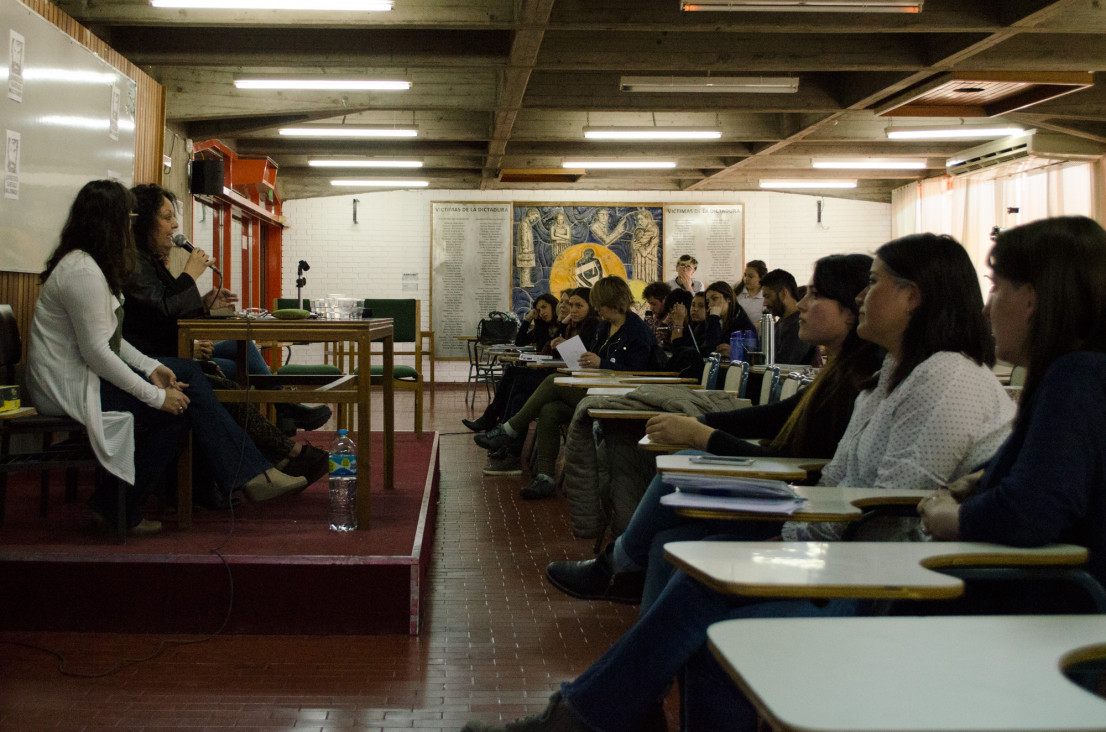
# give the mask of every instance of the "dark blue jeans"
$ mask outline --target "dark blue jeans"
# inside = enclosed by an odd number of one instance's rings
[[[647,572],[640,614],[644,615],[666,586],[674,569],[663,557],[663,547],[666,542],[701,540],[709,536],[723,536],[727,539],[753,541],[766,540],[779,535],[781,523],[771,522],[690,519],[680,516],[672,509],[659,503],[662,497],[673,492],[675,488],[656,475],[650,484],[638,505],[624,533],[616,539],[613,560],[616,571],[643,569]],[[709,454],[704,452],[688,450],[678,454]]]
[[[135,431],[135,483],[127,488],[125,510],[127,527],[133,527],[142,520],[140,508],[162,479],[166,469],[176,455],[183,435],[188,426],[188,419],[183,415],[175,415],[150,407],[108,381],[100,379],[101,411],[128,412],[134,415]],[[89,502],[92,509],[113,524],[118,513],[118,478],[112,476],[98,484]]]
[[[236,380],[237,371],[236,362],[238,341],[223,340],[214,343],[212,361],[218,365],[228,379]],[[247,370],[249,374],[264,375],[271,375],[271,371],[254,342],[250,341],[247,344]]]
[[[864,606],[858,600],[834,600],[820,606],[807,601],[748,598],[719,594],[681,572],[676,572],[651,608],[605,654],[574,681],[562,684],[563,697],[578,718],[599,732],[616,732],[634,727],[650,709],[661,703],[673,678],[681,677],[681,727],[684,732],[757,729],[757,712],[710,654],[706,633],[708,626],[723,620],[752,617],[830,617],[860,615]],[[795,654],[798,663],[802,649],[791,648],[782,640],[779,653]]]

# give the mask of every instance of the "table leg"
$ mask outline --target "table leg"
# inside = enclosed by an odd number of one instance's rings
[[[368,530],[370,526],[371,508],[371,408],[370,400],[371,386],[371,340],[365,335],[357,339],[357,403],[356,407],[358,464],[356,512],[359,530]]]
[[[394,489],[394,439],[395,435],[394,424],[394,337],[390,335],[382,340],[383,360],[382,386],[384,406],[383,425],[383,436],[384,458],[383,473],[385,489]]]

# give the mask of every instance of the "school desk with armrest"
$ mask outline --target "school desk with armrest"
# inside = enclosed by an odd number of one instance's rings
[[[737,619],[713,624],[707,632],[710,649],[773,730],[813,732],[859,732],[925,730],[932,732],[1052,732],[1059,730],[1082,732],[1106,729],[1106,700],[1084,690],[1063,675],[1065,668],[1106,657],[1106,617],[1099,615],[1052,615],[1044,616],[897,617]]]

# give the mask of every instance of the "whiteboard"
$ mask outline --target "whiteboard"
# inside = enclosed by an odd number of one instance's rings
[[[136,83],[17,0],[0,0],[0,113],[0,134],[4,135],[3,184],[0,194],[0,271],[40,272],[56,245],[70,205],[79,189],[91,179],[113,178],[130,188],[134,180]]]

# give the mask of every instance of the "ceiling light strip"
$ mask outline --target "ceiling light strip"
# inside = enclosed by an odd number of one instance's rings
[[[334,179],[330,181],[333,186],[356,187],[395,187],[400,188],[427,187],[430,183],[425,180],[403,180],[397,179],[393,180],[383,179]]]
[[[660,141],[701,140],[721,139],[722,135],[721,131],[717,129],[704,129],[669,127],[611,127],[607,128],[593,127],[584,127],[584,135],[585,139],[602,140]]]
[[[784,188],[801,189],[849,189],[857,187],[857,179],[763,179],[759,181],[759,188],[769,188],[780,189]]]
[[[331,160],[313,159],[308,161],[308,167],[337,168],[423,168],[423,161],[407,160],[376,160],[372,159],[362,160]]]
[[[331,126],[327,127],[304,127],[282,128],[277,131],[283,136],[300,137],[369,138],[413,138],[418,136],[418,130],[413,128],[367,128]]]
[[[625,76],[620,78],[620,90],[626,92],[674,93],[794,93],[798,91],[799,79],[795,77],[691,77],[669,76]]]
[[[362,12],[384,12],[392,10],[392,0],[151,0],[151,6],[158,8],[227,10],[274,10],[287,11],[292,10],[315,11]]]
[[[409,90],[411,86],[410,81],[339,79],[235,79],[235,88],[251,90],[362,90],[395,91]]]
[[[563,162],[562,167],[568,169],[673,169],[677,166],[675,161],[597,161],[575,160]]]
[[[681,10],[692,12],[697,11],[762,12],[814,12],[919,13],[923,8],[924,0],[681,0]]]
[[[888,139],[899,140],[954,139],[981,139],[996,138],[1025,133],[1024,128],[1006,125],[1002,126],[965,126],[954,127],[890,127],[886,129],[886,135]]]
[[[814,158],[812,162],[812,168],[819,169],[857,169],[880,170],[919,170],[927,168],[926,160],[911,160],[905,159],[901,160],[889,159],[883,160],[873,159],[869,160],[861,159],[822,159]]]

